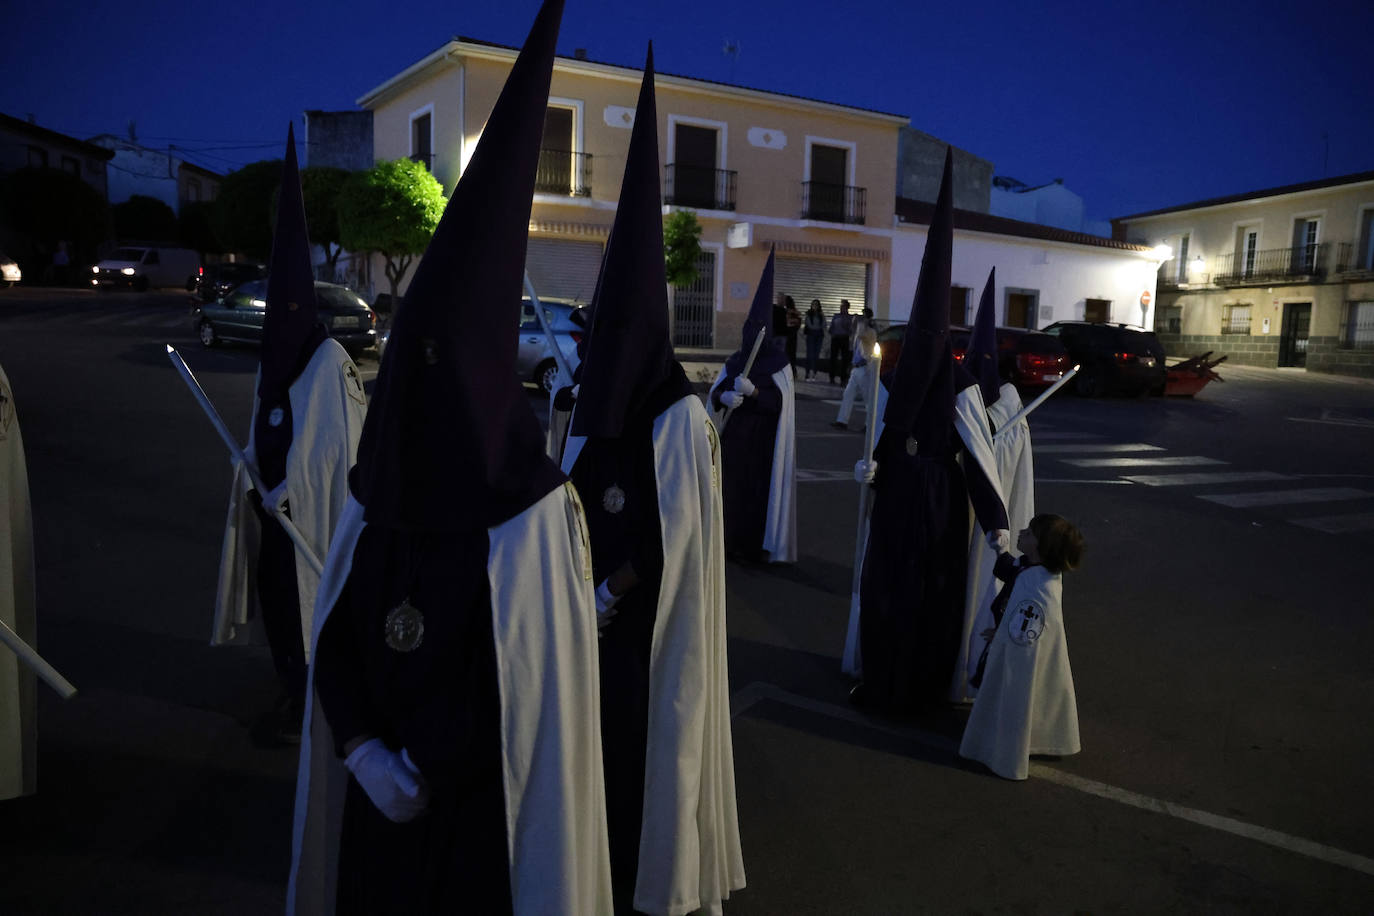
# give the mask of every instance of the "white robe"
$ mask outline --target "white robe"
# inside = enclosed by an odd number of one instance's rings
[[[34,562],[31,514],[24,447],[7,374],[0,368],[0,496],[5,510],[0,520],[0,618],[28,644],[37,649]],[[36,792],[36,675],[10,650],[0,643],[0,801]]]
[[[512,903],[515,916],[603,914],[612,912],[599,715],[599,681],[591,556],[581,504],[571,483],[556,488],[524,512],[489,530],[488,568],[501,714],[501,748]],[[287,914],[319,916],[335,913],[338,843],[348,773],[333,752],[334,742],[314,691],[313,666],[298,774]],[[329,554],[317,598],[312,642],[317,639],[348,578],[358,540],[365,525],[363,507],[350,498]]]
[[[857,557],[853,580],[856,584],[852,590],[845,645],[842,654],[841,664],[842,672],[856,678],[862,678],[862,662],[860,628],[860,592],[857,584],[866,554],[869,529],[869,516],[872,506],[872,496],[870,492],[867,503],[868,513],[864,513],[859,520],[856,538],[862,539],[862,549],[856,549]],[[889,395],[887,386],[879,384],[871,419],[874,424],[874,448],[881,437],[884,427],[883,419]]]
[[[1062,576],[1048,572],[1043,566],[1031,566],[1019,574],[1010,595],[1004,616],[991,644],[983,683],[969,717],[958,753],[965,758],[980,761],[1004,779],[1027,779],[1030,754],[1067,756],[1081,751],[1075,695],[1062,614]]]
[[[304,370],[289,389],[294,433],[288,454],[285,483],[274,491],[289,502],[291,521],[323,562],[348,497],[348,474],[353,465],[366,412],[366,400],[359,371],[342,346],[332,338],[321,342]],[[256,584],[260,523],[247,495],[252,485],[244,468],[236,463],[223,542],[211,644],[250,642],[249,621],[260,620]],[[307,561],[297,555],[295,566],[306,660],[311,656],[311,615],[320,580]],[[252,425],[245,456],[256,464]],[[259,406],[255,395],[254,418]]]
[[[1034,483],[1029,425],[1023,417],[1014,427],[999,435],[995,435],[1023,406],[1015,387],[1008,383],[1001,386],[998,400],[986,411],[994,431],[992,448],[1013,542],[1020,531],[1027,527],[1034,514]],[[951,700],[957,702],[972,699],[978,691],[967,682],[975,672],[986,642],[980,634],[993,627],[992,603],[1000,587],[993,574],[997,554],[986,544],[986,535],[976,517],[972,516],[965,606],[960,652],[951,687]]]
[[[797,534],[795,439],[795,410],[794,389],[790,367],[784,367],[770,376],[782,394],[782,404],[775,433],[766,520],[762,547],[772,563],[795,563],[797,556]],[[725,372],[723,368],[711,388],[712,393],[724,382]],[[712,413],[718,429],[723,421],[725,411]],[[706,403],[712,402],[710,393]]]

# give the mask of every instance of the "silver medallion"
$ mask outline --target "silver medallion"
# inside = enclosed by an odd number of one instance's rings
[[[913,437],[907,437],[905,444],[905,449],[907,454],[913,457],[917,455],[918,447],[918,441]]]
[[[422,613],[406,599],[400,605],[389,612],[385,620],[384,628],[386,645],[395,651],[404,653],[414,651],[422,643],[424,635],[424,619]]]
[[[616,485],[612,485],[605,490],[603,494],[603,508],[608,512],[614,514],[620,513],[624,508],[626,499],[626,495],[624,491]]]
[[[284,420],[284,410],[280,407],[276,407],[271,410],[269,414],[268,421],[269,426],[275,428],[280,426]]]

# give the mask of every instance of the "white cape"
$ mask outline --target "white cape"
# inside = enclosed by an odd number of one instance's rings
[[[293,439],[287,456],[286,479],[278,491],[289,504],[291,520],[323,562],[348,497],[348,473],[353,465],[366,411],[366,401],[359,370],[337,340],[325,339],[289,391],[293,423]],[[247,495],[252,485],[242,465],[236,463],[223,542],[211,644],[244,643],[250,640],[249,622],[259,618],[256,579],[260,523]],[[311,653],[311,615],[320,580],[309,564],[298,556],[295,566],[302,625],[302,637],[308,661]],[[246,458],[257,464],[251,423]],[[254,418],[259,406],[255,395]]]
[[[1062,616],[1062,577],[1037,565],[1022,571],[1014,584],[1002,622],[992,641],[982,687],[970,713],[959,751],[961,756],[984,763],[997,774],[1009,779],[1027,779],[1030,754],[1071,755],[1081,751],[1075,695]]]
[[[37,649],[34,563],[31,511],[23,442],[8,377],[0,368],[0,498],[5,512],[0,520],[0,618],[27,643]],[[36,676],[10,649],[0,644],[0,800],[36,792]]]
[[[599,715],[599,684],[591,557],[581,505],[571,483],[556,488],[524,512],[490,530],[488,565],[501,712],[501,743],[513,912],[518,916],[599,914],[612,912]],[[298,773],[288,914],[319,916],[335,913],[339,829],[348,774],[333,751],[335,745],[313,689],[313,667]],[[349,577],[355,546],[365,525],[363,507],[350,498],[326,564],[314,616],[315,640]]]
[[[797,528],[795,450],[795,408],[794,389],[790,367],[784,367],[771,375],[782,395],[782,405],[775,433],[766,521],[762,549],[767,552],[771,563],[795,563],[797,555]],[[723,367],[711,388],[712,394],[725,378],[725,371]],[[722,411],[713,413],[718,430],[726,414]],[[712,402],[708,393],[707,404]]]
[[[986,410],[994,431],[992,447],[1013,543],[1020,531],[1027,527],[1034,514],[1034,483],[1029,425],[1023,417],[1013,427],[996,436],[1006,423],[1022,409],[1022,402],[1014,386],[1008,383],[1001,386],[998,400]],[[974,673],[986,642],[981,634],[994,626],[991,604],[1000,589],[993,572],[997,554],[986,545],[985,532],[974,515],[970,527],[971,531],[965,605],[960,653],[951,688],[951,699],[957,702],[973,698],[978,691],[967,683]]]

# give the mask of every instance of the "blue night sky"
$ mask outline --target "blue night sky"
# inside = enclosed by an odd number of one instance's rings
[[[1130,3],[950,3],[698,0],[694,2],[567,0],[558,52],[586,48],[591,59],[637,67],[651,38],[660,70],[908,115],[916,127],[994,162],[997,173],[1034,185],[1060,178],[1084,198],[1089,218],[1102,219],[1214,196],[1374,169],[1374,2]],[[220,171],[280,154],[286,123],[306,109],[352,109],[356,98],[458,34],[517,46],[538,8],[536,0],[496,2],[244,2],[209,5],[185,0],[133,0],[80,2],[6,2],[6,52],[0,67],[0,111],[79,137],[124,132],[132,119],[145,146],[175,143],[192,160]],[[738,41],[741,53],[733,64],[722,52],[726,39]]]

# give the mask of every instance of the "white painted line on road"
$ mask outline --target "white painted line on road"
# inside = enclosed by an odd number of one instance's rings
[[[1036,483],[1047,484],[1088,484],[1111,485],[1133,485],[1134,481],[1130,479],[1067,479],[1045,478],[1036,477]]]
[[[1048,454],[1122,453],[1133,452],[1147,452],[1164,451],[1162,447],[1141,443],[1084,443],[1080,444],[1065,444],[1033,445],[1032,450],[1034,455]]]
[[[1105,437],[1099,434],[1068,431],[1059,432],[1050,430],[1042,431],[1032,428],[1033,437],[1037,440],[1098,440]]]
[[[795,438],[846,438],[855,439],[859,438],[863,430],[842,432],[838,431],[830,432],[817,432],[797,433]]]
[[[818,482],[853,481],[853,472],[849,470],[828,470],[796,469],[796,479],[797,483]]]
[[[1064,463],[1081,468],[1167,467],[1222,465],[1229,464],[1225,461],[1199,456],[1165,456],[1163,457],[1127,457],[1105,458],[1058,459]]]
[[[1289,421],[1362,428],[1374,428],[1374,420],[1367,420],[1356,418],[1315,418],[1287,417]]]
[[[1293,520],[1293,524],[1332,534],[1350,533],[1374,530],[1374,513],[1360,513],[1354,514]]]
[[[1184,486],[1295,480],[1300,478],[1294,476],[1270,472],[1223,472],[1162,475],[1126,475],[1125,479],[1140,484],[1150,486]]]
[[[1066,772],[1037,761],[1029,763],[1029,775],[1063,787],[1139,809],[1175,818],[1370,875],[1374,875],[1374,859],[1278,831],[1163,800]],[[853,708],[807,698],[763,682],[753,682],[735,693],[730,701],[732,719],[737,717],[762,700],[769,699],[797,708],[856,724],[869,730],[898,736],[925,747],[955,753],[958,746],[948,738],[917,729],[890,725],[874,719]]]
[[[1198,498],[1235,508],[1246,508],[1334,501],[1352,499],[1359,499],[1374,496],[1374,492],[1350,488],[1310,488],[1312,489],[1267,491],[1247,493],[1198,495]]]

